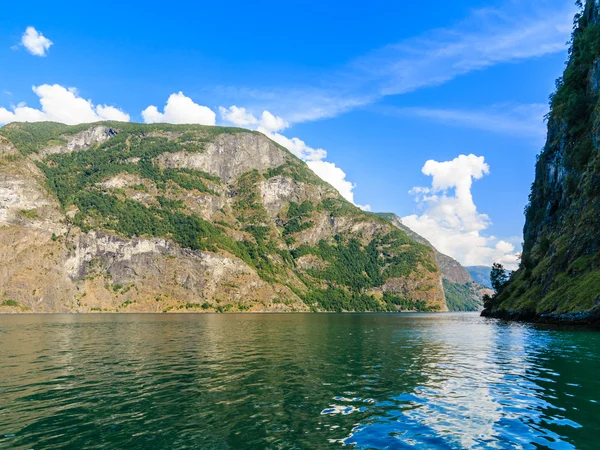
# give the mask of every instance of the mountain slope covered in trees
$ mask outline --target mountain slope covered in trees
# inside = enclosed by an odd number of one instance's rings
[[[73,126],[55,123],[9,124],[0,130],[0,311],[301,311],[446,311],[443,282],[433,249],[416,241],[384,219],[362,211],[343,199],[336,190],[316,176],[302,161],[260,133],[242,129],[204,126],[105,122]]]

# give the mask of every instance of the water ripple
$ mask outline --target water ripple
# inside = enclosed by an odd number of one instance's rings
[[[249,448],[313,448],[352,446],[358,448],[595,448],[600,421],[600,334],[592,331],[565,331],[486,320],[471,314],[409,315],[197,315],[0,316],[0,448],[203,448],[226,449]]]

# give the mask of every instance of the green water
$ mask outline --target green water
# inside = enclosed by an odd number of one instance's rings
[[[592,330],[559,330],[483,319],[474,314],[333,315],[162,315],[40,315],[0,316],[0,448],[147,449],[197,448],[224,449],[251,448],[338,448],[344,445],[359,448],[600,448],[600,334]]]

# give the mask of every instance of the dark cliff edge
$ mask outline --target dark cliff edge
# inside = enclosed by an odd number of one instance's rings
[[[535,177],[525,212],[524,245],[520,267],[498,293],[486,305],[483,316],[522,321],[577,324],[600,324],[600,34],[600,5],[593,0],[589,0],[575,18],[574,28],[567,66],[562,77],[557,80],[556,91],[551,97],[547,141],[537,160]]]

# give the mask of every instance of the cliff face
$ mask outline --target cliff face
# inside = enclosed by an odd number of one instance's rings
[[[569,61],[562,78],[557,81],[557,91],[552,97],[548,126],[547,142],[537,161],[535,181],[532,186],[524,230],[524,249],[520,268],[494,301],[489,313],[496,315],[529,317],[546,316],[558,317],[565,314],[586,312],[594,316],[600,303],[600,106],[599,99],[600,77],[600,6],[594,1],[588,1],[576,21]]]
[[[301,311],[320,310],[351,311],[446,310],[441,275],[432,249],[415,241],[391,224],[346,202],[337,191],[314,175],[302,161],[260,133],[234,128],[106,123],[71,126],[52,123],[10,124],[0,129],[0,312],[183,311]]]
[[[378,216],[390,221],[393,225],[402,230],[410,237],[416,241],[433,249],[436,260],[442,274],[442,282],[447,306],[450,311],[479,311],[483,309],[483,304],[482,297],[485,295],[492,295],[493,291],[487,287],[475,281],[471,276],[468,270],[457,261],[450,257],[441,253],[427,240],[407,227],[396,214],[390,213],[379,213]]]

